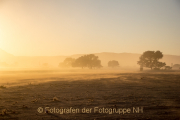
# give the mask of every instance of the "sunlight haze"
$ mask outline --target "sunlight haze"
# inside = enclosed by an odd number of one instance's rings
[[[84,54],[106,52],[110,52],[121,53],[125,52],[130,53],[142,53],[147,50],[161,50],[165,54],[180,55],[180,13],[180,2],[176,0],[151,0],[147,1],[141,0],[85,0],[38,0],[31,1],[33,0],[0,0],[0,48],[11,54],[18,56],[54,56],[63,55]]]

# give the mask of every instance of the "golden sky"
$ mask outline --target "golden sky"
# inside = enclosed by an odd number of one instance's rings
[[[180,2],[176,0],[151,0],[149,1],[139,0],[86,0],[16,0],[0,0],[0,48],[8,52],[18,56],[27,56],[62,55],[83,54],[103,52],[113,52],[120,53],[124,52],[137,53],[141,53],[147,50],[159,50],[166,54],[180,55],[180,13]]]

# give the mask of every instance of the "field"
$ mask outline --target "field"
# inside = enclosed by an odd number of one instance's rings
[[[180,120],[180,72],[138,72],[128,71],[130,72],[122,71],[104,71],[102,72],[93,70],[89,72],[88,70],[80,71],[79,72],[71,71],[70,72],[45,70],[44,71],[36,70],[37,71],[29,70],[24,71],[0,71],[0,120],[54,120],[58,119],[65,120],[78,119],[83,120],[87,119],[94,120],[121,120],[125,119],[127,120],[134,119],[155,120],[163,119],[171,120],[173,119]]]

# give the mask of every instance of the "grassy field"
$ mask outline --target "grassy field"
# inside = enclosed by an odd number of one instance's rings
[[[92,72],[69,72],[71,73],[52,71],[36,71],[1,71],[0,82],[0,120],[12,119],[13,120],[45,120],[68,119],[68,120],[75,119],[86,120],[84,119],[97,120],[117,120],[124,119],[128,120],[133,119],[156,120],[163,119],[172,120],[173,119],[180,120],[180,72],[142,72],[144,73],[135,72],[109,71],[101,72],[96,71]],[[137,112],[139,107],[139,113]]]

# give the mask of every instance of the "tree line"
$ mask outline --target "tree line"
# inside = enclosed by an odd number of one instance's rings
[[[172,67],[168,66],[167,67],[165,62],[160,62],[159,60],[163,58],[163,55],[161,51],[145,51],[140,57],[138,62],[137,60],[137,64],[140,65],[140,70],[142,71],[144,67],[149,68],[152,70],[159,70],[164,67],[164,68],[168,70],[172,69]],[[78,58],[77,59],[73,58],[66,58],[63,62],[59,64],[59,67],[79,67],[83,69],[84,68],[95,69],[103,67],[101,64],[101,60],[99,60],[99,57],[93,54],[88,54],[90,55],[85,55],[81,56]],[[117,67],[119,66],[119,62],[115,60],[112,60],[108,62],[108,67],[113,67],[111,68]]]
[[[94,68],[100,68],[102,67],[101,62],[98,57],[98,56],[93,55],[95,54],[88,54],[90,55],[85,55],[80,57],[76,59],[72,58],[66,58],[63,62],[58,65],[61,67],[81,67],[82,69],[85,68],[94,69],[92,68],[96,69]]]
[[[99,57],[94,55],[95,54],[90,54],[88,55],[84,55],[76,59],[72,58],[66,58],[63,62],[59,64],[59,67],[79,67],[83,69],[84,68],[95,69],[103,67],[101,64],[101,60],[99,60]],[[112,60],[113,61],[109,61],[108,64],[109,67],[115,67],[119,66],[119,65],[118,61]]]

